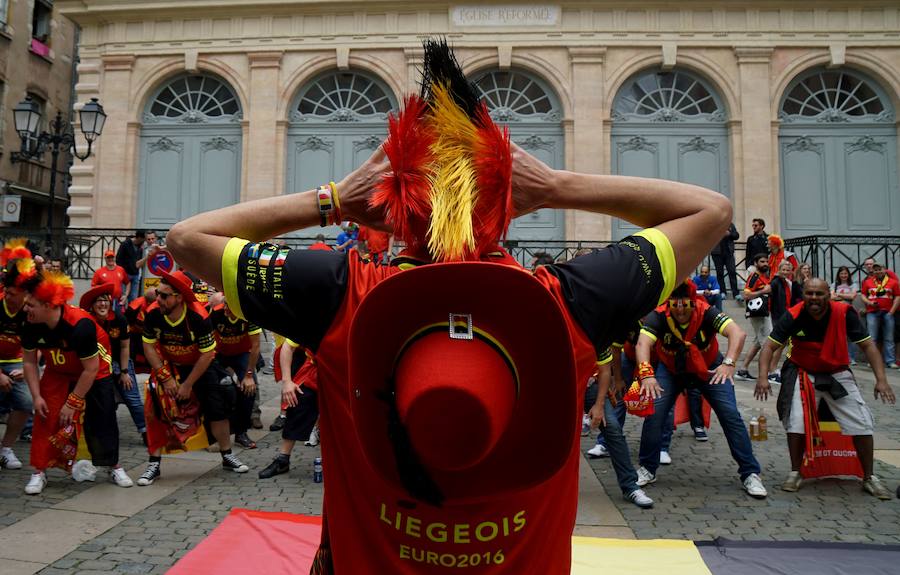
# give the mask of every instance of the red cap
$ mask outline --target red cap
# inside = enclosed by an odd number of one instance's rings
[[[193,290],[193,282],[183,271],[179,270],[172,273],[161,272],[163,280],[181,294],[185,302],[189,303],[198,301],[197,300]]]
[[[104,252],[104,258],[113,257],[116,255],[114,251],[110,249],[109,249]]]

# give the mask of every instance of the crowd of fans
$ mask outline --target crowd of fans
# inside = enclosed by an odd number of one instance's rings
[[[675,419],[675,399],[683,389],[687,398],[687,417],[697,441],[707,441],[708,411],[704,420],[702,397],[706,398],[721,422],[738,466],[744,490],[756,497],[767,496],[734,395],[715,384],[732,379],[757,381],[750,371],[756,355],[767,346],[774,329],[804,297],[804,287],[811,277],[810,264],[799,262],[777,235],[766,233],[764,220],[756,219],[746,245],[747,276],[739,292],[734,262],[734,243],[739,237],[733,225],[711,255],[718,274],[704,264],[690,282],[690,292],[675,292],[669,302],[622,336],[598,361],[598,372],[588,385],[583,432],[587,434],[592,423],[601,424],[596,446],[587,452],[589,457],[611,457],[624,497],[643,508],[654,504],[643,488],[656,481],[657,467],[673,462],[669,451]],[[242,448],[256,448],[247,430],[261,427],[257,371],[273,369],[281,389],[282,409],[268,429],[282,432],[283,440],[274,461],[258,474],[263,479],[289,471],[290,453],[298,439],[313,447],[318,444],[315,367],[314,354],[276,334],[268,334],[233,315],[221,293],[208,293],[204,282],[191,277],[194,294],[203,309],[190,328],[195,339],[209,326],[208,340],[215,348],[199,349],[197,358],[208,354],[235,384],[233,397],[200,403],[211,435],[218,439],[224,467],[240,473],[250,469],[230,452],[230,435]],[[117,401],[126,405],[137,430],[148,447],[148,425],[137,375],[155,372],[147,356],[147,343],[164,350],[145,324],[149,312],[172,312],[172,299],[183,296],[177,286],[163,280],[161,287],[145,287],[149,262],[163,246],[154,232],[139,230],[116,250],[103,253],[105,265],[97,270],[80,305],[96,322],[109,340],[110,376],[116,401],[108,400],[103,405],[114,413]],[[879,348],[886,367],[897,368],[895,350],[896,315],[900,304],[900,285],[894,272],[870,258],[863,263],[864,281],[858,285],[847,265],[839,268],[828,292],[832,301],[846,303]],[[23,350],[5,346],[0,391],[7,428],[0,451],[0,466],[15,470],[22,466],[12,448],[17,437],[28,442],[32,437],[33,405],[20,362]],[[626,414],[624,396],[639,364],[655,366],[648,393],[660,410],[644,420],[638,469],[633,466],[622,430]],[[322,234],[309,249],[351,251],[367,261],[389,263],[394,240],[387,234],[344,222],[337,237],[330,244]],[[699,336],[708,346],[719,333],[729,341],[727,356],[700,344],[706,363],[693,372],[678,344]],[[14,283],[5,281],[5,332],[12,334],[23,320],[24,296]],[[729,296],[742,303],[750,325],[750,347],[737,367],[746,334],[722,310]],[[780,384],[781,346],[774,347],[759,372],[770,382]],[[160,474],[162,449],[157,443],[138,485],[150,485]],[[124,487],[134,484],[117,463],[117,455],[108,457],[112,481]],[[62,259],[34,257],[35,271],[62,272]],[[265,358],[260,352],[260,337],[275,336],[275,357]],[[47,480],[39,469],[25,491],[39,494]],[[857,365],[858,345],[847,339],[848,365]],[[76,467],[78,479],[94,479],[95,465]],[[556,263],[551,255],[538,252],[531,267]],[[684,332],[694,310],[703,307],[693,333]],[[185,364],[180,380],[188,379],[193,364]],[[107,450],[118,451],[118,431]],[[719,374],[715,383],[701,373]],[[678,359],[660,364],[660,357]]]

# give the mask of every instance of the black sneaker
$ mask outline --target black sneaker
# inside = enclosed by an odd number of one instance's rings
[[[289,458],[281,457],[277,457],[265,468],[257,473],[260,479],[267,479],[281,474],[288,473],[290,467]]]
[[[230,453],[223,456],[222,461],[222,465],[223,469],[230,470],[239,473],[245,473],[250,470],[247,465],[243,463],[233,454]]]
[[[735,379],[747,381],[752,381],[756,378],[753,378],[747,369],[738,369],[735,374]]]
[[[269,427],[269,431],[279,431],[283,429],[285,425],[286,419],[285,415],[278,415],[271,425]]]
[[[257,444],[245,433],[235,434],[235,443],[247,449],[257,449]]]
[[[155,480],[161,476],[160,470],[161,466],[160,462],[151,461],[148,465],[143,474],[137,479],[137,485],[142,486],[147,486],[152,484]]]
[[[696,441],[701,442],[705,442],[709,440],[708,435],[706,429],[703,427],[697,427],[693,429],[694,436]]]

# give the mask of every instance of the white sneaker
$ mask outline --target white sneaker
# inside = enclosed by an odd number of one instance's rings
[[[644,466],[640,466],[637,471],[637,479],[636,484],[640,487],[654,483],[657,481],[655,474],[651,473]]]
[[[767,492],[758,474],[752,473],[743,482],[743,488],[752,497],[760,499],[767,497]]]
[[[44,472],[41,472],[32,474],[30,479],[25,488],[25,493],[31,495],[40,494],[46,485],[47,483],[46,477]]]
[[[109,470],[110,480],[116,484],[117,486],[125,488],[132,487],[134,484],[131,478],[127,474],[125,470],[121,467],[116,467]]]
[[[95,481],[97,470],[90,460],[78,460],[72,465],[71,474],[72,478],[77,482],[91,481],[91,482]]]
[[[672,459],[668,452],[666,451],[660,451],[660,464],[663,465],[668,465],[672,463]]]
[[[0,448],[0,467],[4,467],[8,469],[22,469],[22,463],[16,456],[12,449],[8,447]]]
[[[624,496],[625,499],[633,503],[637,506],[643,509],[648,509],[653,507],[654,503],[652,499],[641,489],[636,489],[636,490]]]
[[[305,443],[306,446],[314,447],[319,445],[319,429],[318,425],[315,425],[308,439]]]
[[[596,444],[594,447],[587,451],[587,455],[592,459],[597,458],[602,458],[609,457],[610,455],[605,445],[601,444]]]

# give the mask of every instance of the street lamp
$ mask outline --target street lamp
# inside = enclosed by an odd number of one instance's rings
[[[68,121],[64,120],[59,109],[50,125],[51,131],[38,133],[41,117],[40,108],[29,95],[14,108],[14,118],[15,128],[21,140],[21,151],[11,154],[11,163],[40,157],[49,146],[52,158],[51,165],[49,197],[50,202],[47,223],[47,246],[52,246],[54,229],[53,218],[58,157],[61,151],[67,151],[83,162],[90,156],[93,142],[101,135],[106,119],[106,115],[96,97],[91,99],[79,112],[81,130],[88,144],[87,151],[82,155],[77,152],[74,132]]]

